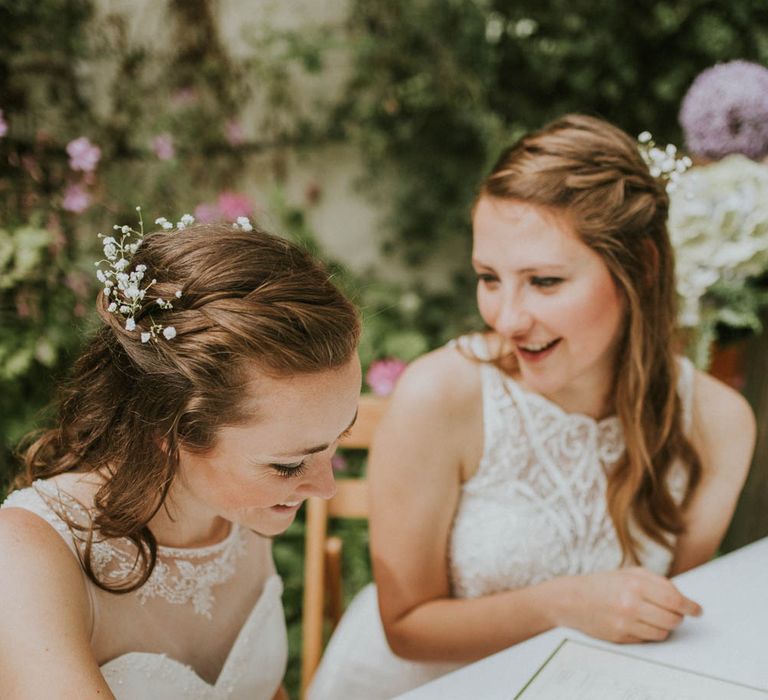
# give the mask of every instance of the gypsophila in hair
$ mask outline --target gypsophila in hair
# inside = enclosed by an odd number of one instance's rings
[[[667,144],[665,148],[660,148],[656,145],[650,132],[644,130],[637,138],[639,145],[639,150],[652,176],[666,182],[667,193],[673,192],[677,186],[680,176],[692,166],[692,160],[687,156],[679,157],[677,147],[673,144]]]
[[[95,263],[97,279],[103,284],[103,294],[111,300],[107,307],[107,312],[123,317],[125,330],[130,333],[136,331],[135,316],[140,310],[147,291],[158,281],[154,278],[145,283],[146,265],[140,264],[131,269],[131,260],[144,241],[145,233],[141,207],[137,206],[139,221],[139,229],[126,225],[114,225],[113,228],[119,237],[97,234],[102,241],[104,258]],[[172,340],[176,335],[175,326],[158,324],[149,313],[150,323],[149,330],[140,332],[141,343],[155,342],[162,338]],[[184,214],[175,225],[164,217],[157,218],[154,223],[159,226],[169,235],[178,235],[196,220],[189,214]],[[247,217],[238,217],[232,228],[248,232],[253,230],[252,224]],[[155,302],[161,310],[170,310],[174,308],[171,300],[158,297]],[[178,289],[175,293],[175,298],[181,298],[182,291]]]

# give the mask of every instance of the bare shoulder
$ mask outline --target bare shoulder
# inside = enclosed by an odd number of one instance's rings
[[[748,467],[756,436],[756,424],[754,414],[748,402],[740,393],[708,374],[697,370],[695,374],[693,397],[693,441],[703,459],[705,470],[709,467],[717,469],[726,462],[730,464],[742,464],[744,471]]]
[[[447,417],[458,416],[467,411],[474,411],[481,394],[480,363],[464,355],[453,343],[427,353],[410,364],[398,382],[392,401],[399,406],[416,405],[434,415],[438,414]]]
[[[22,508],[9,507],[0,510],[0,588],[5,591],[16,589],[26,598],[29,587],[33,586],[38,593],[45,594],[41,602],[45,602],[46,587],[52,597],[59,598],[65,588],[68,597],[74,601],[81,600],[88,603],[80,566],[74,554],[53,527],[39,516]]]

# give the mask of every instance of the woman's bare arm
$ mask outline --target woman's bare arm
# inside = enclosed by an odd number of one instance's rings
[[[0,696],[20,700],[36,700],[40,698],[83,699],[110,699],[114,697],[100,672],[90,648],[90,611],[87,591],[78,562],[59,535],[41,518],[23,509],[7,508],[0,511],[0,589],[3,593],[2,623],[0,627]]]
[[[449,535],[459,497],[462,475],[471,472],[482,451],[482,402],[477,368],[451,349],[441,349],[414,363],[401,379],[375,439],[370,458],[372,555],[382,617],[390,647],[401,657],[422,660],[468,661],[480,658],[560,624],[577,628],[590,634],[615,641],[662,639],[688,614],[696,614],[699,606],[682,596],[667,579],[641,569],[557,578],[542,584],[473,599],[454,599],[450,594],[447,552]]]
[[[688,507],[686,515],[686,532],[678,540],[672,574],[680,573],[706,562],[715,554],[733,515],[738,497],[745,481],[754,449],[756,432],[755,419],[750,406],[740,394],[708,375],[697,371],[694,387],[692,442],[699,454],[703,468],[702,480]]]

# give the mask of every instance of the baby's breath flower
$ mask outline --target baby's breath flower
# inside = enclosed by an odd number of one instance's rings
[[[248,217],[241,216],[237,218],[235,223],[233,223],[233,228],[241,230],[245,232],[249,232],[253,230],[253,227]]]
[[[106,308],[109,313],[118,314],[123,317],[125,330],[131,332],[137,329],[136,315],[144,309],[143,302],[149,289],[157,283],[155,277],[144,283],[147,266],[140,263],[130,270],[132,258],[143,243],[144,231],[141,207],[136,207],[139,214],[139,230],[126,225],[115,225],[111,228],[118,233],[113,236],[98,235],[102,242],[104,258],[96,263],[96,277],[103,286],[103,294],[110,299]],[[142,344],[158,340],[161,336],[167,340],[173,339],[177,334],[175,326],[164,326],[156,321],[149,315],[149,330],[140,329],[140,337]],[[169,311],[174,308],[171,300],[158,296],[151,308],[158,308],[163,311]],[[175,227],[180,232],[195,222],[194,216],[184,213]],[[175,228],[166,217],[158,217],[154,222],[166,232]],[[247,217],[239,217],[236,226],[248,231],[253,229]],[[178,289],[173,293],[175,299],[182,298],[182,289]]]
[[[644,130],[638,137],[640,153],[647,166],[652,177],[666,181],[667,192],[671,193],[677,186],[678,180],[681,174],[691,167],[692,163],[691,159],[686,156],[678,158],[676,145],[668,144],[663,150],[656,145],[650,132]]]

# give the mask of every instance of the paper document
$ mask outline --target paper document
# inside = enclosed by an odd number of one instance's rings
[[[514,700],[725,700],[768,700],[768,692],[644,659],[620,652],[565,639]]]

